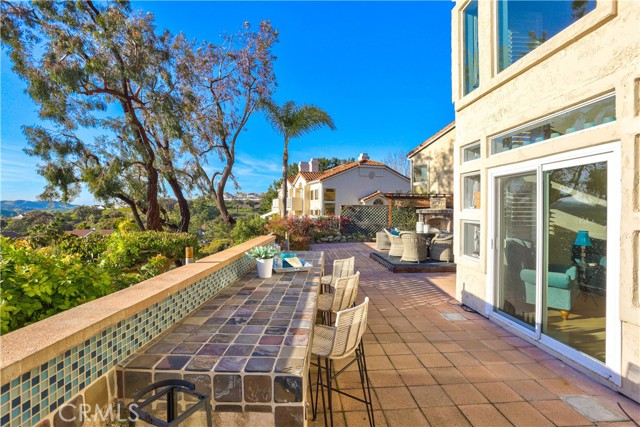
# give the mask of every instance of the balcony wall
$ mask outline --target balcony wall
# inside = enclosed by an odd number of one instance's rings
[[[251,269],[256,263],[244,255],[248,249],[275,241],[275,236],[263,236],[155,277],[123,290],[69,310],[0,337],[1,418],[0,426],[35,426],[82,425],[68,423],[63,419],[79,418],[80,404],[89,405],[92,411],[97,405],[104,407],[116,397],[118,384],[115,379],[115,366]]]

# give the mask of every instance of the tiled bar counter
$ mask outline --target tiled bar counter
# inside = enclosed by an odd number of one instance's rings
[[[280,427],[305,425],[304,404],[308,387],[305,375],[308,367],[313,326],[316,313],[316,302],[323,262],[323,252],[297,252],[300,257],[313,264],[313,268],[307,272],[275,274],[270,279],[259,279],[253,269],[228,286],[189,315],[120,364],[117,374],[118,390],[121,398],[131,399],[137,391],[151,383],[171,378],[179,378],[195,383],[198,390],[211,396],[215,425],[274,425]],[[203,425],[202,414],[192,420],[192,425]]]

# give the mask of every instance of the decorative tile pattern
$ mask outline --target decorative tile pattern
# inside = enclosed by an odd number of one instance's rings
[[[309,357],[312,328],[315,321],[317,295],[324,257],[322,252],[308,252],[300,255],[316,266],[309,272],[275,274],[269,279],[258,279],[253,272],[247,273],[122,363],[119,370],[124,386],[119,397],[129,397],[139,389],[134,379],[142,373],[153,373],[156,380],[160,373],[171,373],[180,379],[196,373],[209,376],[212,387],[212,406],[217,411],[259,411],[276,413],[294,424],[303,412],[304,393],[306,389],[306,369]],[[282,405],[295,408],[275,410]],[[267,404],[273,409],[266,411]],[[127,389],[128,384],[136,390]]]
[[[168,329],[210,298],[224,289],[255,266],[255,261],[247,257],[243,257],[187,287],[164,300],[105,330],[86,341],[27,373],[2,385],[0,391],[0,425],[13,427],[31,425],[35,425],[90,384],[163,332]],[[187,324],[174,334],[176,341],[183,335],[188,338],[198,326]],[[178,345],[162,344],[149,354],[166,355]],[[194,359],[187,356],[186,360],[191,362],[193,368],[214,364],[211,360]],[[146,358],[135,362],[147,366],[153,359],[158,365],[163,363],[162,358]],[[177,362],[168,359],[169,370],[173,368]],[[179,352],[176,357],[183,357]]]

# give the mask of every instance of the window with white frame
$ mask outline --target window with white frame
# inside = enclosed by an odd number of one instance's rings
[[[480,159],[481,155],[481,148],[479,140],[478,142],[470,144],[464,147],[463,146],[463,150],[462,161],[465,162]]]
[[[466,221],[462,221],[462,254],[469,257],[478,258],[480,257],[480,224],[477,222]]]
[[[463,175],[463,209],[476,209],[480,208],[481,193],[480,192],[480,173],[472,173],[474,174]]]
[[[492,138],[491,143],[491,154],[496,154],[547,140],[616,121],[615,94],[609,94],[598,98],[530,123]]]

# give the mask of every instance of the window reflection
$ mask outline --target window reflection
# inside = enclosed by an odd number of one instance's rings
[[[501,0],[498,4],[498,61],[499,71],[502,71],[532,51],[552,37],[596,8],[596,0],[579,0],[535,1]]]

